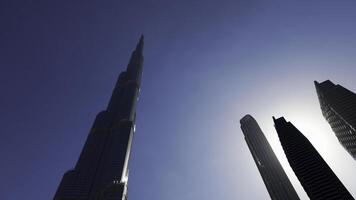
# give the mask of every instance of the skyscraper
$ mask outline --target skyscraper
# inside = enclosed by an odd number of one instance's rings
[[[314,81],[323,116],[327,120],[342,146],[349,152],[354,159],[356,159],[356,94],[345,88],[339,85],[336,85],[329,80],[327,80],[321,83]]]
[[[106,110],[102,111],[97,115],[75,167],[65,173],[55,195],[54,200],[126,200],[127,198],[128,164],[130,153],[132,139],[135,131],[135,117],[136,103],[138,98],[142,72],[143,58],[143,37],[142,35],[136,47],[132,54],[126,70],[119,75],[117,82]]]
[[[292,123],[286,121],[283,117],[277,119],[273,118],[278,135],[282,146],[289,162],[289,163],[304,189],[311,200],[354,200],[354,199],[335,174],[309,141]]]
[[[245,115],[240,121],[242,131],[245,136],[245,139],[248,146],[256,164],[262,178],[272,200],[299,200],[298,196],[282,167],[272,149],[265,136],[259,126],[256,120],[250,115]]]

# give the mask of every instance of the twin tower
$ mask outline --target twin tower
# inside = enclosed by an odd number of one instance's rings
[[[355,200],[349,192],[309,141],[291,122],[287,122],[283,117],[276,119],[273,117],[277,133],[285,154],[291,167],[307,194],[311,200]],[[300,200],[272,149],[255,119],[251,115],[247,115],[240,120],[242,132],[244,133],[245,139],[272,200]],[[315,81],[315,85],[322,113],[330,125],[342,145],[351,155],[355,160],[356,156],[356,95],[342,86],[333,84],[330,80],[320,83]]]
[[[107,107],[97,115],[75,167],[65,173],[55,195],[54,200],[127,200],[127,184],[129,172],[128,167],[132,140],[135,130],[136,105],[139,93],[142,73],[144,39],[142,35],[136,47],[132,54],[126,70],[120,74]],[[285,153],[292,168],[311,200],[353,200],[353,198],[334,173],[308,140],[289,122],[282,118],[274,119],[276,129]],[[247,114],[240,122],[246,141],[272,200],[299,200],[298,196],[267,140],[254,118]],[[342,87],[327,81],[320,84],[315,82],[323,114],[338,137],[340,142],[351,155],[356,159],[356,95]]]

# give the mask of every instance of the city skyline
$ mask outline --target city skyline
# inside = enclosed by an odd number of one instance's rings
[[[356,91],[355,77],[356,71],[355,38],[356,2],[352,0],[298,0],[245,1],[227,0],[223,2],[216,0],[146,1],[142,0],[124,1],[26,1],[16,0],[0,2],[1,23],[0,74],[2,97],[0,101],[0,119],[2,126],[0,145],[1,166],[0,199],[11,200],[26,199],[47,200],[52,198],[64,173],[77,161],[94,118],[99,111],[105,109],[119,72],[124,71],[133,46],[141,33],[145,33],[145,69],[137,113],[137,134],[133,142],[130,162],[129,199],[179,200],[214,199],[234,200],[239,199],[268,199],[269,195],[255,165],[238,124],[241,117],[248,113],[255,117],[301,200],[309,200],[288,164],[273,126],[271,116],[285,116],[307,137],[352,195],[356,197],[356,183],[353,176],[356,168],[356,162],[339,143],[329,125],[322,116],[313,81],[330,79],[352,91]]]

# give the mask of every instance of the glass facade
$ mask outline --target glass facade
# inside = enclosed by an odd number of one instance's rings
[[[349,153],[356,160],[356,94],[339,85],[336,85],[329,80],[319,83],[314,81],[321,109],[323,115],[330,125],[332,129],[339,141],[342,145]]]
[[[274,118],[275,128],[286,156],[290,165],[304,189],[311,200],[354,200],[354,199],[328,165],[309,141],[292,123],[288,122],[282,117],[277,119]]]
[[[254,159],[254,160],[263,180],[267,189],[272,200],[299,200],[298,196],[276,156],[273,151],[265,136],[259,126],[256,120],[250,115],[245,115],[240,121],[242,131],[245,137],[246,142]]]

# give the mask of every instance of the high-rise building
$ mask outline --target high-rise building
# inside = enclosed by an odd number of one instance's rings
[[[339,85],[336,85],[329,80],[327,80],[321,83],[314,81],[323,116],[325,117],[339,141],[342,145],[349,153],[356,160],[356,94],[345,88]]]
[[[129,62],[126,71],[122,72],[119,76],[106,110],[102,111],[97,115],[75,167],[65,173],[55,195],[54,200],[127,200],[128,164],[132,140],[135,130],[135,117],[136,103],[138,98],[142,72],[143,58],[143,35],[132,54]]]
[[[240,121],[242,131],[245,137],[246,142],[254,159],[256,165],[264,182],[270,196],[272,200],[299,200],[298,196],[276,156],[273,151],[264,134],[260,128],[256,120],[250,115],[245,115]]]
[[[354,200],[354,199],[328,165],[309,141],[292,123],[286,121],[283,117],[276,119],[273,116],[275,127],[286,156],[290,165],[304,189],[311,200]]]

